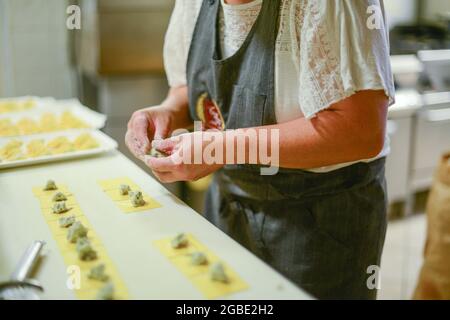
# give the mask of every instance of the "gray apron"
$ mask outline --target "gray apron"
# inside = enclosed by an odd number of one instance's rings
[[[281,168],[275,176],[262,176],[258,166],[248,165],[226,166],[217,172],[208,191],[205,207],[205,217],[237,241],[306,291],[320,299],[376,299],[376,290],[368,289],[367,280],[372,273],[366,273],[369,266],[379,266],[386,228],[386,199],[384,169],[385,159],[380,159],[369,163],[359,163],[327,173],[317,173]],[[280,0],[263,1],[260,14],[243,44],[233,56],[222,60],[217,28],[220,0],[204,0],[194,32],[188,60],[187,70],[191,118],[201,120],[205,128],[230,129],[267,125],[276,123],[274,108],[274,75],[276,38],[278,33]]]

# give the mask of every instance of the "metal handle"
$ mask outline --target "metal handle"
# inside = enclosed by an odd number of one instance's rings
[[[11,280],[22,281],[26,280],[31,272],[39,257],[41,249],[45,245],[45,241],[34,241],[28,248],[23,255],[11,277]]]

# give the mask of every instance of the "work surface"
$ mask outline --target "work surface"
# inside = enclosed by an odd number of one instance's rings
[[[0,171],[0,278],[8,277],[25,249],[33,240],[46,240],[45,256],[36,276],[45,288],[44,299],[75,299],[74,293],[66,285],[68,276],[64,262],[47,224],[40,211],[39,203],[32,193],[32,187],[41,186],[49,179],[53,179],[58,183],[67,185],[76,197],[81,208],[102,241],[128,289],[130,297],[134,299],[203,299],[202,294],[151,244],[155,240],[172,236],[178,232],[190,233],[230,265],[249,286],[249,289],[226,297],[233,299],[306,299],[310,297],[211,224],[204,218],[174,196],[155,180],[120,153],[116,151],[99,157]],[[147,211],[125,214],[108,198],[98,185],[99,180],[120,177],[128,177],[140,186],[143,191],[158,201],[163,207]]]

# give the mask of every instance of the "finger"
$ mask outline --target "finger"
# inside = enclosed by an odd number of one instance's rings
[[[178,181],[172,173],[168,172],[161,172],[153,171],[154,176],[161,182],[164,183],[171,183],[176,182]]]
[[[153,140],[152,143],[152,147],[165,153],[170,154],[171,154],[177,145],[178,143],[178,139],[174,138],[169,138],[171,139],[157,140]]]
[[[125,143],[128,148],[133,155],[137,157],[141,157],[142,156],[142,152],[141,151],[137,146],[136,139],[131,131],[127,131],[126,135],[125,136]]]
[[[177,163],[175,163],[171,157],[158,158],[150,156],[144,156],[144,161],[147,165],[149,167],[154,171],[161,172],[172,172],[176,170],[177,170]]]
[[[157,120],[155,127],[154,140],[162,140],[167,138],[169,134],[169,125],[168,125]]]
[[[132,130],[136,139],[136,142],[137,148],[141,149],[142,153],[147,153],[150,149],[150,141],[148,136],[149,130],[149,123],[147,117],[143,116],[138,116],[135,120],[132,126]]]

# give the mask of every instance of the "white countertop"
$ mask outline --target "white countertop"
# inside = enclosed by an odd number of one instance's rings
[[[308,299],[309,296],[211,224],[207,220],[180,201],[150,176],[119,152],[115,151],[98,157],[0,171],[0,278],[8,277],[23,252],[32,240],[46,240],[45,252],[46,256],[36,276],[45,288],[44,299],[74,299],[74,293],[66,287],[67,273],[62,257],[39,208],[39,203],[32,193],[32,187],[42,185],[49,179],[54,179],[57,183],[66,184],[76,197],[84,213],[101,239],[127,287],[132,299],[202,299],[201,293],[152,245],[152,241],[181,232],[191,233],[229,264],[249,285],[250,289],[226,297],[234,299]],[[123,214],[98,186],[97,180],[128,176],[147,193],[161,203],[163,207],[149,211],[131,214]]]

